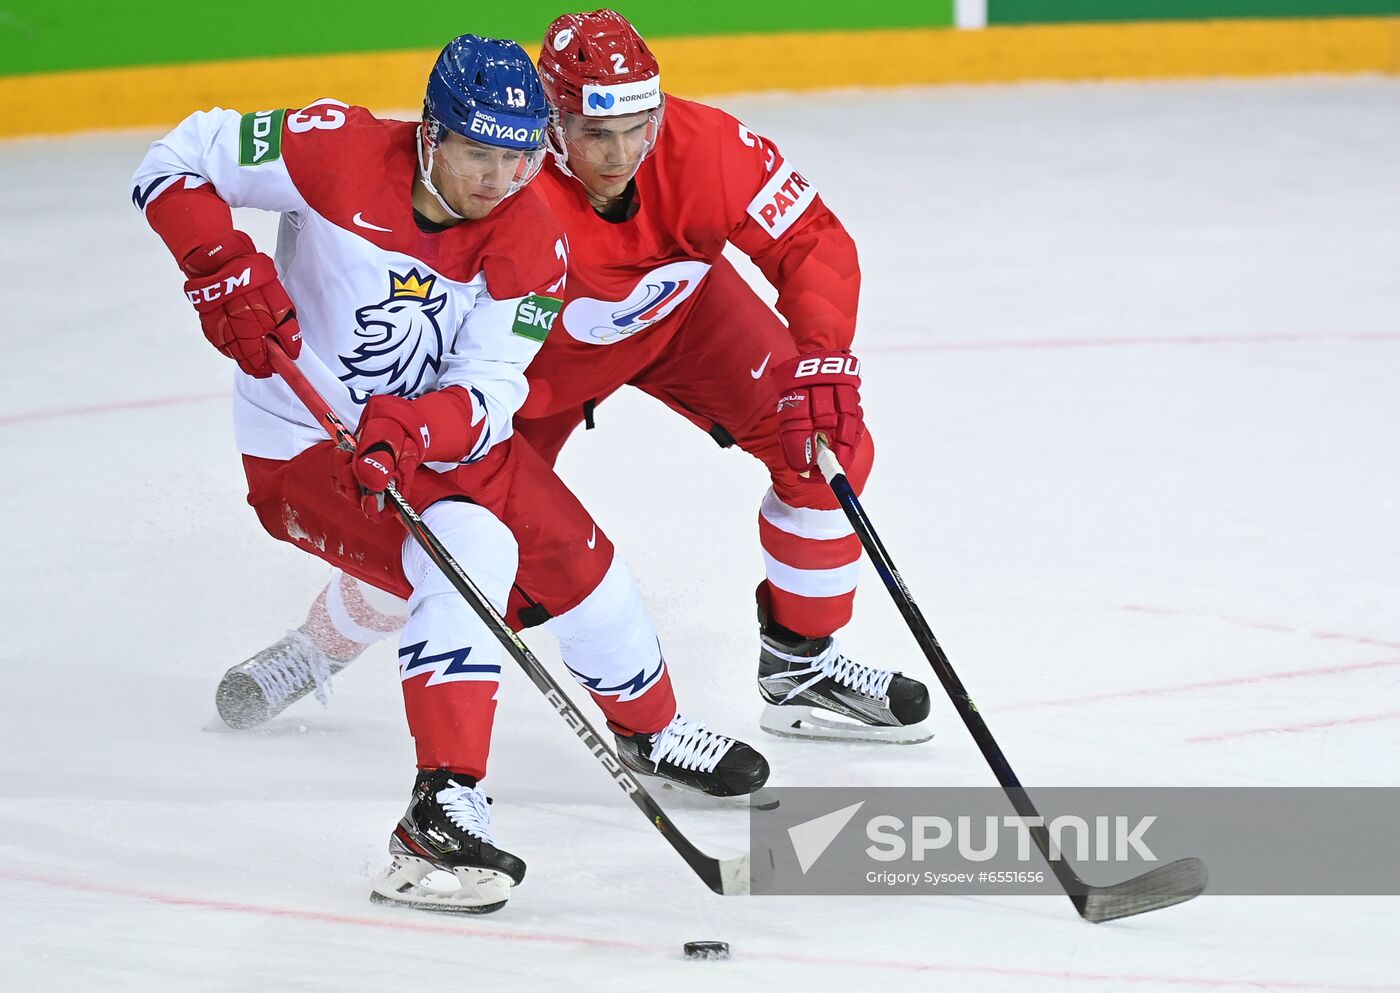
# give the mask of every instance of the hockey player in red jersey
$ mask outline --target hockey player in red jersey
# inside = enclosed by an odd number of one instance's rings
[[[828,441],[858,491],[870,472],[874,448],[860,406],[860,363],[852,354],[860,276],[855,246],[808,178],[769,141],[718,109],[664,94],[658,62],[631,24],[612,10],[556,18],[547,31],[537,64],[551,104],[550,162],[537,182],[570,239],[570,276],[557,326],[527,371],[531,389],[514,425],[551,464],[572,432],[614,391],[629,384],[654,396],[726,446],[737,446],[762,461],[772,477],[757,518],[766,574],[757,592],[760,629],[759,690],[765,702],[762,727],[786,736],[912,742],[927,740],[928,690],[914,679],[847,658],[834,635],[851,617],[861,547],[833,496],[814,468],[817,438]],[[344,576],[335,578],[313,607],[302,632],[322,670],[339,666],[397,624],[390,605],[368,603]],[[721,255],[727,243],[745,252],[778,290],[778,319]],[[271,713],[312,689],[312,679],[301,677],[264,712]],[[241,665],[266,664],[266,655]]]
[[[760,633],[759,691],[767,701],[761,726],[783,736],[910,741],[927,740],[928,693],[919,681],[846,658],[833,634],[851,617],[861,546],[815,466],[818,438],[828,442],[859,492],[871,468],[873,448],[860,405],[860,363],[852,354],[860,276],[855,245],[808,178],[769,141],[719,109],[664,94],[658,62],[630,22],[612,10],[561,16],[548,27],[537,64],[551,104],[551,159],[540,184],[570,238],[572,268],[560,328],[530,367],[531,392],[515,426],[551,463],[571,433],[614,391],[627,384],[649,393],[726,446],[735,445],[762,461],[772,477],[757,523],[767,573],[757,592]],[[721,255],[727,243],[746,253],[777,290],[780,321]]]
[[[326,99],[295,111],[196,113],[153,146],[136,172],[133,200],[179,262],[206,338],[238,363],[233,414],[253,506],[267,531],[339,567],[358,595],[408,609],[385,627],[403,628],[399,658],[406,715],[416,743],[418,772],[409,809],[389,838],[393,868],[373,889],[374,898],[433,909],[480,913],[500,908],[525,873],[524,861],[497,845],[481,780],[485,774],[504,651],[396,518],[383,512],[383,490],[394,483],[496,607],[521,626],[530,610],[550,616],[567,664],[594,692],[627,757],[656,773],[712,793],[745,794],[763,784],[768,766],[754,750],[679,716],[656,636],[627,568],[581,505],[511,425],[528,387],[524,373],[556,317],[566,277],[566,239],[532,180],[543,162],[547,109],[536,70],[519,45],[465,34],[448,45],[430,73],[422,124],[378,120],[365,110]],[[356,452],[340,453],[269,364],[271,342],[294,357],[348,424],[358,424]],[[231,204],[281,212],[276,264],[233,226]],[[302,655],[291,668],[241,672],[259,693],[300,676],[314,680],[321,656]],[[439,868],[457,876],[459,889],[443,893],[423,881]]]

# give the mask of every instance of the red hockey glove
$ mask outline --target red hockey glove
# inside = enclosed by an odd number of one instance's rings
[[[260,379],[273,374],[267,356],[266,337],[274,337],[293,360],[300,354],[301,334],[294,307],[279,279],[272,258],[256,251],[249,236],[232,230],[218,239],[200,246],[187,255],[181,266],[189,278],[184,285],[184,291],[199,313],[205,337],[222,353],[234,359],[245,373]]]
[[[809,352],[783,362],[772,371],[778,392],[777,409],[780,437],[785,457],[792,468],[800,472],[810,472],[816,468],[817,434],[823,435],[836,458],[844,465],[849,464],[864,433],[863,414],[860,404],[860,362],[846,350]],[[813,472],[810,478],[820,482],[820,473]]]
[[[392,395],[371,396],[362,415],[355,453],[346,453],[336,469],[335,488],[359,504],[369,519],[377,521],[391,518],[394,512],[385,510],[384,492],[391,482],[403,497],[408,497],[415,472],[423,461],[457,462],[470,453],[483,429],[485,417],[474,426],[471,394],[461,387],[450,387],[412,400]]]

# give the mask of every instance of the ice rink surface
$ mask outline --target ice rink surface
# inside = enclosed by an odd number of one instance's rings
[[[1028,785],[1400,785],[1400,180],[1400,81],[1356,79],[963,88],[723,100],[803,167],[859,241],[865,276],[857,351],[865,360],[865,405],[880,455],[864,503],[1013,766]],[[1400,899],[1210,897],[1122,923],[1088,925],[1059,897],[721,898],[708,893],[614,787],[523,677],[508,664],[489,779],[498,837],[529,862],[529,876],[503,913],[466,920],[372,907],[366,897],[410,788],[413,762],[390,645],[381,645],[337,679],[329,710],[308,699],[258,733],[224,731],[211,705],[219,674],[298,623],[326,573],[320,563],[266,537],[247,508],[226,405],[232,367],[202,340],[171,260],[130,204],[128,178],[153,135],[128,132],[0,144],[0,251],[7,350],[0,407],[4,693],[0,693],[0,989],[15,993],[620,989],[1400,991]],[[619,395],[566,450],[560,468],[633,564],[662,632],[683,709],[764,749],[778,784],[993,785],[992,776],[935,684],[936,739],[917,747],[792,743],[758,731],[752,591],[761,573],[755,521],[764,474],[640,395]],[[868,572],[846,644],[853,656],[933,680],[877,579]],[[727,856],[747,843],[745,813],[661,797],[698,845]],[[729,940],[730,963],[683,961],[684,940]],[[549,637],[529,640],[561,675]],[[269,218],[245,222],[270,247]]]

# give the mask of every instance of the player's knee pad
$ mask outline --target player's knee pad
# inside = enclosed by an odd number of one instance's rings
[[[562,658],[577,680],[595,693],[606,696],[616,696],[625,701],[639,696],[659,680],[665,668],[656,632],[630,570],[620,556],[615,555],[608,571],[593,592],[574,608],[548,621],[545,626],[559,639]]]
[[[518,567],[518,546],[511,531],[487,509],[464,501],[446,500],[434,504],[421,514],[424,521],[450,554],[498,611],[503,611]],[[450,581],[412,537],[405,539],[402,555],[402,562],[406,579],[414,590],[407,604],[412,613],[428,597],[440,595],[460,596]]]

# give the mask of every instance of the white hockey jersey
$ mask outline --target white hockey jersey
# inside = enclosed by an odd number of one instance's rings
[[[409,397],[451,386],[465,387],[473,396],[474,418],[486,417],[486,427],[466,461],[475,461],[511,434],[511,420],[526,397],[525,369],[552,327],[565,277],[566,241],[542,196],[528,187],[495,208],[484,220],[464,222],[437,233],[423,232],[415,222],[410,194],[417,169],[415,124],[377,119],[366,110],[326,99],[302,109],[245,114],[219,109],[193,114],[151,147],[134,176],[135,206],[149,214],[170,191],[209,184],[230,206],[259,208],[282,213],[275,258],[282,280],[296,307],[304,343],[339,381],[339,394],[325,397],[336,410],[353,412],[352,428],[370,395],[386,393]],[[286,461],[327,437],[279,376],[258,380],[239,371],[236,377],[234,408],[237,446],[246,455]]]

